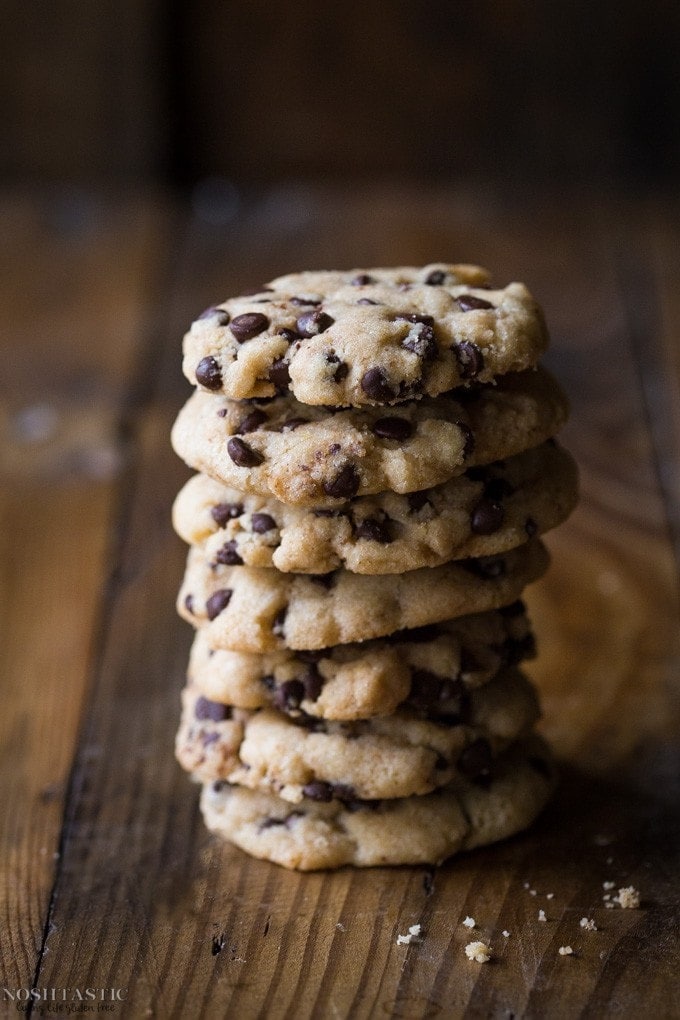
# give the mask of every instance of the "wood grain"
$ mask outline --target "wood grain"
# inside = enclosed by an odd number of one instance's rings
[[[126,414],[127,467],[91,689],[77,739],[73,728],[51,741],[40,736],[61,707],[57,679],[48,678],[44,699],[27,691],[36,660],[17,670],[16,713],[30,711],[28,731],[43,746],[37,760],[12,728],[16,758],[31,779],[24,782],[5,764],[1,780],[17,805],[76,751],[61,837],[61,855],[38,881],[30,867],[30,845],[55,846],[59,809],[46,821],[33,813],[22,828],[15,881],[21,893],[5,894],[2,959],[14,961],[5,981],[30,981],[26,968],[41,954],[35,980],[42,987],[125,988],[125,1017],[532,1017],[665,1016],[678,965],[679,723],[676,571],[666,520],[669,491],[659,484],[655,443],[639,363],[672,347],[673,225],[638,207],[631,228],[631,263],[654,250],[656,287],[644,290],[648,323],[667,323],[647,339],[631,326],[630,305],[612,240],[621,210],[579,198],[561,209],[506,207],[474,192],[299,188],[267,190],[228,229],[189,219],[165,286],[137,272],[154,261],[148,234],[129,236],[130,277],[119,277],[130,319],[152,293],[155,311],[130,363],[121,353],[120,369],[136,395]],[[554,340],[550,361],[571,392],[574,415],[564,437],[582,465],[583,500],[577,514],[552,537],[553,570],[529,595],[542,651],[532,671],[543,695],[545,728],[563,760],[563,781],[555,801],[529,833],[434,869],[402,868],[300,875],[254,860],[206,835],[196,808],[197,791],[173,762],[172,748],[190,633],[175,617],[173,605],[185,552],[169,529],[168,505],[187,473],[168,450],[168,426],[188,390],[179,372],[179,336],[192,314],[211,301],[296,265],[371,265],[449,256],[486,262],[500,278],[525,278],[546,306]],[[89,522],[110,514],[110,495],[97,502],[89,488],[78,493],[83,515],[67,541],[55,527],[33,551],[26,524],[19,567],[40,582],[42,559],[53,542],[70,565],[82,540],[93,564],[81,583],[76,629],[73,603],[52,602],[50,635],[64,631],[63,661],[74,673],[61,698],[74,718],[83,708],[83,640],[96,629],[95,595],[105,526]],[[13,655],[27,660],[34,594],[13,609]],[[641,889],[641,910],[605,909],[604,881]],[[469,962],[462,949],[472,937],[490,941],[496,956],[488,966]],[[398,947],[396,937],[419,922],[423,940]],[[32,927],[13,915],[32,901]],[[583,931],[580,918],[594,918],[598,931]],[[469,914],[477,921],[473,935],[460,923]],[[19,823],[10,809],[7,842]],[[5,531],[4,562],[14,556]],[[574,957],[558,955],[564,944],[574,947]],[[15,593],[17,574],[2,589]]]

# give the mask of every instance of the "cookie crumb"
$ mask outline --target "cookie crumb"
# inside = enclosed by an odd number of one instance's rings
[[[492,952],[491,948],[481,941],[476,941],[470,943],[465,946],[465,953],[469,959],[479,963],[484,963],[489,962],[492,956]]]
[[[544,910],[542,908],[538,913],[538,921],[541,922],[547,922],[547,917]]]
[[[605,904],[604,904],[607,909],[614,909],[615,905],[614,902],[605,902]]]
[[[559,947],[558,952],[560,956],[574,955],[574,951],[570,945],[566,945],[568,946],[563,946]]]
[[[537,896],[537,890],[535,889],[530,889],[528,893],[532,896]]]
[[[339,921],[336,925],[336,929],[343,933],[347,931],[345,925],[340,922]]]
[[[409,927],[408,934],[404,935],[397,935],[397,945],[410,944],[413,940],[418,938],[421,934],[421,924],[416,924]]]
[[[579,923],[581,928],[587,931],[596,931],[598,930],[594,919],[590,919],[586,917],[582,917]]]
[[[614,897],[614,902],[618,902],[622,909],[637,909],[640,905],[640,896],[639,891],[632,886],[618,889],[618,896]]]
[[[548,900],[552,900],[554,897],[554,893],[547,893],[546,895],[546,899]]]
[[[604,881],[602,884],[603,889],[606,890],[611,890],[615,888],[615,884],[617,884],[613,881]]]
[[[503,930],[501,934],[502,934],[503,937],[508,938],[510,937],[510,932],[506,930]]]
[[[526,880],[523,884],[523,888],[527,891],[530,887],[530,883],[527,881]]]
[[[470,916],[466,916],[462,923],[466,927],[471,929],[475,927],[476,923],[474,919]]]

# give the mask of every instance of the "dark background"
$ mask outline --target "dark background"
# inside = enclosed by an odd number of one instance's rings
[[[0,84],[5,106],[0,135],[0,177],[6,182],[45,182],[114,185],[153,182],[188,185],[215,175],[239,185],[287,179],[423,179],[452,182],[463,177],[507,181],[516,190],[573,182],[617,183],[636,187],[673,185],[680,165],[680,5],[677,1],[553,0],[448,0],[351,0],[327,4],[305,0],[187,0],[163,3],[158,0],[1,0]]]

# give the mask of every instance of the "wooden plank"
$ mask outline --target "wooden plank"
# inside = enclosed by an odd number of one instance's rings
[[[504,210],[473,195],[381,189],[347,193],[302,188],[269,192],[225,230],[197,224],[186,248],[180,288],[164,302],[168,328],[178,339],[157,349],[151,404],[141,407],[133,429],[134,483],[93,695],[77,756],[46,946],[38,976],[40,985],[127,989],[126,1015],[283,1017],[330,1016],[588,1016],[664,1014],[678,965],[677,882],[678,705],[670,683],[677,670],[674,571],[627,321],[612,261],[607,214],[577,202],[567,210]],[[545,727],[565,762],[563,783],[555,802],[531,832],[436,869],[406,868],[299,875],[253,860],[207,836],[197,815],[195,790],[172,762],[171,750],[190,634],[174,617],[173,603],[185,552],[169,532],[169,502],[186,474],[167,448],[168,425],[185,394],[178,371],[180,322],[214,298],[300,263],[301,250],[306,264],[347,266],[428,259],[446,254],[488,262],[500,278],[525,277],[545,303],[556,341],[551,360],[572,392],[575,414],[567,436],[583,467],[583,504],[553,540],[555,567],[530,598],[543,650],[533,671],[545,703]],[[495,963],[482,967],[465,959],[463,948],[471,936],[461,922],[469,913],[496,953]],[[604,881],[641,889],[642,910],[605,909]],[[423,942],[397,947],[396,937],[414,923],[423,924]],[[580,918],[594,918],[598,931],[583,931]],[[558,947],[570,944],[576,956],[560,957]]]
[[[0,717],[0,801],[3,805],[0,831],[0,969],[2,987],[29,988],[37,970],[59,856],[62,823],[70,771],[83,711],[101,609],[106,600],[111,531],[125,459],[120,427],[137,348],[157,245],[158,215],[150,205],[131,204],[114,212],[97,203],[88,205],[89,216],[75,224],[54,218],[55,207],[7,198],[2,207],[3,223],[12,228],[2,235],[0,301],[13,314],[14,331],[3,350],[2,399],[0,403],[0,669],[6,705]]]

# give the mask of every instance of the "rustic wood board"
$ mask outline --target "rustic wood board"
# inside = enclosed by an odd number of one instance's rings
[[[42,400],[32,357],[51,355],[63,400],[80,378],[104,377],[89,418],[78,401],[76,420],[111,436],[126,470],[69,486],[46,471],[51,458],[15,458],[5,437],[3,567],[9,712],[2,720],[3,859],[0,867],[2,986],[126,990],[122,1016],[355,1017],[665,1016],[678,966],[679,719],[676,567],[671,528],[677,520],[677,429],[663,423],[677,393],[677,216],[672,206],[619,208],[583,198],[523,207],[502,205],[487,194],[385,187],[347,191],[300,187],[276,189],[244,200],[239,216],[224,225],[183,218],[156,205],[107,207],[76,262],[62,271],[69,288],[58,334],[51,344],[38,310],[40,270],[67,256],[37,232],[19,253],[12,289],[2,286],[10,315],[14,291],[23,295],[21,333],[11,379],[23,402]],[[563,759],[563,780],[555,801],[529,833],[441,866],[297,875],[219,844],[202,829],[194,788],[173,762],[172,746],[190,634],[172,607],[186,553],[168,526],[169,502],[188,473],[168,449],[169,424],[188,391],[179,371],[179,341],[183,327],[204,304],[292,267],[387,264],[451,256],[487,263],[500,279],[525,278],[545,305],[555,341],[549,360],[573,397],[573,417],[564,437],[582,467],[583,498],[578,512],[550,539],[554,567],[529,597],[542,651],[531,671],[544,698],[544,728]],[[489,966],[469,962],[462,949],[472,936],[460,923],[469,914],[496,954]],[[605,909],[604,881],[641,890],[640,910]],[[103,306],[108,341],[85,342]],[[417,922],[425,937],[407,947],[395,939]],[[17,226],[31,223],[31,209],[14,209]],[[581,917],[594,918],[598,931],[580,929]],[[573,958],[557,954],[563,944],[575,948]]]

